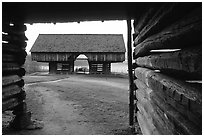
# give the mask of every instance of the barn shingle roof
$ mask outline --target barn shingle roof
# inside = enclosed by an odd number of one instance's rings
[[[125,46],[123,36],[122,34],[40,34],[36,40],[30,51],[31,52],[125,52]]]

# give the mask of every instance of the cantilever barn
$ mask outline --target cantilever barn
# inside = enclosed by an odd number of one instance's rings
[[[74,62],[79,55],[82,54],[86,56],[88,60],[89,66],[89,71],[91,74],[96,73],[103,74],[107,74],[111,72],[111,63],[118,62],[123,62],[125,59],[125,46],[122,34],[40,34],[36,40],[31,50],[31,54],[32,60],[40,62],[49,62],[49,73],[70,73],[74,72]]]
[[[102,3],[98,2],[94,3],[90,2],[86,3],[61,2],[57,3],[30,2],[26,3],[20,2],[2,2],[2,41],[2,79],[2,113],[11,110],[16,117],[10,122],[13,128],[20,129],[24,129],[33,124],[30,113],[26,106],[26,92],[24,86],[24,76],[26,71],[23,66],[27,55],[25,50],[27,37],[25,36],[26,26],[24,23],[57,23],[70,22],[93,21],[122,20],[127,20],[127,53],[128,65],[129,87],[129,125],[133,132],[135,127],[136,129],[140,128],[143,135],[195,135],[197,134],[202,135],[202,52],[202,2],[126,2],[112,2]],[[84,44],[82,49],[87,51],[85,56],[91,56],[93,60],[88,62],[94,63],[99,56],[104,59],[110,55],[106,48],[101,45],[100,48],[108,52],[93,52],[88,45]],[[112,56],[119,54],[116,49],[119,48],[117,44],[113,45],[108,45],[115,50],[111,50]],[[78,55],[66,53],[72,60]],[[108,63],[116,62],[111,59]],[[134,20],[132,25],[130,20]]]

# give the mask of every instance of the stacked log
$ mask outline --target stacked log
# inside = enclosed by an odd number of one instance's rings
[[[165,3],[158,7],[149,7],[147,11],[134,24],[134,28],[135,32],[134,37],[134,45],[135,47],[133,56],[135,61],[135,78],[134,83],[137,88],[135,94],[137,101],[136,105],[138,109],[136,113],[137,119],[143,134],[162,134],[166,135],[173,134],[202,134],[202,91],[201,87],[202,79],[202,8],[200,3],[195,4],[177,3]]]
[[[25,92],[23,88],[24,84],[24,81],[22,77],[25,75],[25,70],[23,67],[26,57],[27,54],[25,50],[26,45],[26,41],[27,39],[25,35],[26,27],[23,23],[18,23],[12,24],[4,22],[2,28],[3,33],[2,34],[2,110],[3,112],[9,110],[14,110],[19,106],[23,104],[24,104],[25,96]]]

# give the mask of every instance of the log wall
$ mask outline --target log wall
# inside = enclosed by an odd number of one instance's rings
[[[134,83],[136,87],[135,93],[136,101],[136,106],[138,110],[135,114],[143,134],[161,134],[165,135],[174,134],[202,134],[202,8],[201,4],[193,5],[182,5],[182,3],[165,3],[158,7],[151,7],[138,19],[134,20],[134,51],[133,55],[135,62],[134,66],[135,66],[134,72],[135,78]]]
[[[25,50],[27,37],[26,39],[26,37],[24,31],[26,31],[26,27],[23,23],[17,22],[11,24],[8,22],[3,22],[2,27],[2,79],[2,111],[12,110],[16,109],[17,111],[18,106],[24,104],[25,96],[25,92],[23,88],[24,84],[24,81],[22,77],[25,75],[25,70],[23,67],[24,62],[27,54]]]

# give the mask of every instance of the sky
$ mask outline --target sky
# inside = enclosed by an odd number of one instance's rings
[[[123,21],[103,21],[105,22],[98,21],[84,22],[76,23],[78,22],[68,23],[60,23],[52,24],[54,23],[44,24],[41,23],[37,24],[26,24],[27,28],[27,30],[25,33],[27,38],[28,38],[26,51],[29,55],[31,53],[29,52],[32,46],[37,38],[39,34],[123,34],[124,42],[125,42],[125,46],[126,48],[127,39],[127,24],[125,20]],[[126,49],[127,52],[127,48]]]

